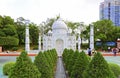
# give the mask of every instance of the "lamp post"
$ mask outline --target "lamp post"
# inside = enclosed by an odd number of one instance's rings
[[[90,24],[90,46],[91,50],[94,49],[94,28],[93,24]]]
[[[25,42],[25,49],[28,53],[30,51],[30,47],[29,34],[29,26],[28,26],[30,21],[29,20],[25,20],[26,29],[26,33]]]

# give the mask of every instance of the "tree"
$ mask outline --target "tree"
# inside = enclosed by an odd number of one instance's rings
[[[24,23],[25,19],[23,17],[19,17],[18,19],[17,17],[17,22],[15,22],[16,27],[19,40],[19,45],[21,45],[25,43],[25,24]]]
[[[3,16],[2,24],[3,26],[8,25],[14,25],[14,19],[13,19],[9,16]]]
[[[57,21],[57,17],[55,18],[47,18],[47,20],[42,22],[40,25],[40,27],[42,34],[46,34],[48,31],[52,29],[52,24],[53,24],[56,19]]]
[[[15,64],[10,73],[9,78],[40,78],[41,75],[38,69],[37,68],[32,62],[30,58],[27,54],[27,52],[23,51],[17,59],[16,63]]]
[[[105,42],[110,41],[116,41],[119,37],[120,35],[119,30],[120,32],[120,27],[114,26],[112,21],[108,20],[100,20],[92,23],[94,27],[94,41],[96,44],[97,40],[100,40],[102,43],[102,45],[105,49],[106,47]],[[85,38],[89,40],[90,34],[90,26],[88,26],[85,28],[87,29],[82,32],[84,35],[83,34],[84,38]]]
[[[10,36],[18,38],[17,31],[14,25],[6,25],[6,27],[1,30],[5,33],[6,36]]]
[[[29,25],[30,31],[30,36],[31,44],[33,45],[37,45],[38,43],[39,31],[39,30],[36,24],[32,23]]]
[[[0,45],[3,46],[3,49],[8,49],[14,46],[17,46],[19,42],[18,36],[14,21],[10,16],[0,16]],[[14,41],[15,39],[15,43]]]
[[[81,25],[79,24],[81,23],[77,22],[65,21],[69,28],[71,28],[73,30],[79,26]]]
[[[5,46],[14,46],[18,45],[19,41],[17,38],[11,37],[1,37],[0,40],[0,45]]]
[[[76,61],[75,62],[74,66],[73,67],[72,73],[70,78],[83,78],[83,73],[87,67],[89,63],[89,61],[87,55],[86,56],[85,52],[82,51],[82,53],[81,51]]]
[[[99,20],[101,21],[97,21],[92,24],[94,24],[94,28],[95,34],[94,33],[95,37],[95,41],[97,39],[99,39],[104,42],[104,41],[108,40],[106,41],[111,41],[111,36],[109,35],[113,35],[112,32],[114,31],[114,27],[115,27],[112,22],[113,21],[107,20]],[[114,40],[113,38],[112,40]]]
[[[97,52],[90,63],[85,71],[84,70],[83,77],[86,78],[117,78],[115,76],[109,67],[108,63],[107,62],[99,52]]]

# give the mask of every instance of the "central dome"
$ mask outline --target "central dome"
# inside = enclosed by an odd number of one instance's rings
[[[52,26],[52,30],[57,29],[63,29],[67,30],[67,25],[62,21],[63,20],[59,18],[58,20],[54,22]]]

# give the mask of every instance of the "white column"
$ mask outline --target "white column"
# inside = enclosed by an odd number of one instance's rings
[[[26,29],[26,34],[25,45],[25,49],[28,53],[30,50],[30,46],[29,42],[30,44],[29,39],[29,26],[27,24]]]
[[[90,46],[91,50],[94,49],[94,26],[92,25],[90,25]]]
[[[45,45],[46,40],[45,42],[44,37],[45,36],[42,36],[42,40],[43,46],[42,44],[43,49],[41,50],[45,51],[45,46],[44,48]]]
[[[79,35],[78,40],[78,51],[82,50],[81,49],[81,39]]]
[[[38,47],[39,51],[41,51],[41,36],[39,32],[39,34],[38,45],[39,43]]]

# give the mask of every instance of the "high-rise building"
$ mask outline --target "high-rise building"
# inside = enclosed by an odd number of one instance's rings
[[[100,20],[105,19],[111,20],[114,24],[116,26],[120,26],[120,0],[104,0],[104,2],[101,2],[100,7]]]

